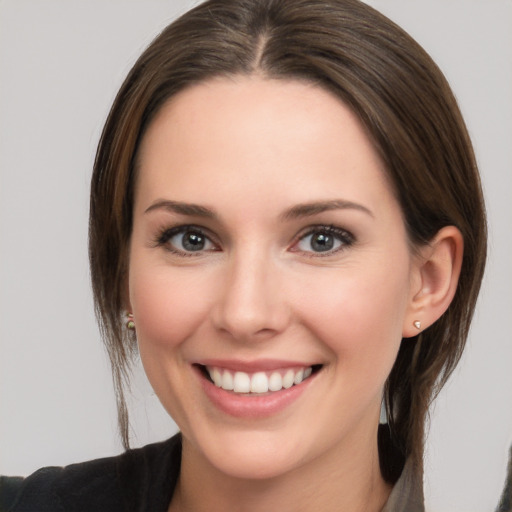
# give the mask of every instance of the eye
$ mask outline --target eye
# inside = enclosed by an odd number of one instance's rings
[[[354,240],[353,236],[345,230],[331,226],[321,226],[310,229],[305,235],[303,235],[299,240],[292,250],[310,253],[334,253],[352,244]]]
[[[200,228],[192,226],[183,226],[175,228],[169,229],[163,232],[159,237],[157,241],[157,245],[162,245],[172,252],[190,255],[193,253],[199,253],[205,251],[213,251],[217,249],[215,244],[212,241]]]

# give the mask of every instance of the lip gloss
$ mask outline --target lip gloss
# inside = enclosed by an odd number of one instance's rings
[[[214,405],[223,412],[234,417],[245,418],[262,418],[277,414],[296,401],[309,386],[315,375],[309,377],[299,384],[283,390],[259,394],[242,394],[228,391],[216,386],[202,374],[201,370],[197,369],[197,373],[204,391],[207,396]]]

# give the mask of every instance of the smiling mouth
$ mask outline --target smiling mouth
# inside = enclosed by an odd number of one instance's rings
[[[320,371],[323,365],[319,364],[306,367],[300,367],[269,371],[260,371],[252,373],[240,371],[233,371],[228,369],[212,366],[199,365],[198,366],[203,376],[217,387],[230,392],[247,396],[262,396],[260,395],[276,392],[296,386]]]

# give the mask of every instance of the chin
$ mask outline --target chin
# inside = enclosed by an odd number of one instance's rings
[[[270,454],[260,450],[258,454],[248,453],[230,453],[211,461],[220,472],[231,477],[246,480],[268,480],[280,477],[290,472],[298,466],[297,461],[289,460],[289,454],[282,457],[274,452]]]
[[[301,465],[301,443],[295,442],[276,431],[253,432],[255,431],[220,436],[215,443],[208,442],[202,445],[201,441],[197,447],[210,464],[222,473],[231,477],[247,480],[261,480],[272,479],[283,475],[295,469]]]

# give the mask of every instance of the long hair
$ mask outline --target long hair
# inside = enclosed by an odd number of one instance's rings
[[[416,337],[403,340],[395,363],[384,389],[392,451],[381,450],[381,468],[385,479],[395,481],[407,456],[419,465],[422,461],[425,426],[429,405],[453,371],[463,351],[482,278],[486,255],[486,222],[481,186],[472,146],[456,101],[444,76],[426,52],[401,28],[367,5],[357,0],[208,0],[177,19],[156,38],[133,66],[114,101],[98,146],[91,186],[89,255],[96,312],[111,362],[118,404],[120,431],[125,447],[129,444],[128,416],[123,390],[136,341],[123,326],[124,292],[126,288],[128,247],[132,226],[133,192],[137,149],[152,119],[166,101],[189,85],[220,76],[259,74],[269,79],[295,79],[311,82],[333,93],[358,116],[381,159],[402,210],[411,248],[427,244],[443,226],[455,225],[464,237],[464,255],[458,289],[446,313],[434,324]]]

